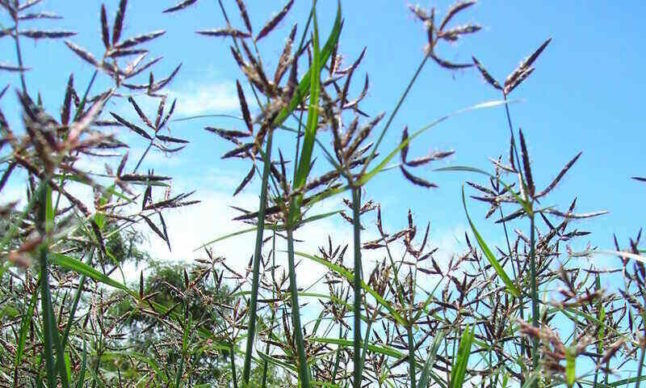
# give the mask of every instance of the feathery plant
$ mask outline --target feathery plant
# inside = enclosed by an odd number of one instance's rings
[[[598,217],[605,212],[577,212],[575,199],[563,208],[550,203],[550,196],[581,157],[576,155],[540,190],[525,132],[513,125],[511,96],[527,81],[551,40],[546,40],[501,82],[474,56],[470,62],[447,61],[438,54],[438,47],[478,32],[480,25],[455,23],[475,2],[456,2],[441,16],[434,8],[409,7],[415,19],[422,23],[427,44],[418,64],[390,111],[374,114],[364,107],[370,87],[369,77],[359,78],[366,51],[351,59],[341,54],[344,19],[339,1],[331,25],[323,26],[318,16],[333,6],[313,0],[304,24],[282,30],[295,1],[289,0],[258,28],[244,2],[182,0],[160,11],[168,15],[195,7],[216,7],[225,23],[223,27],[197,30],[197,35],[230,41],[229,54],[241,72],[236,87],[241,116],[210,115],[172,119],[179,101],[170,101],[167,89],[182,66],[159,78],[154,71],[162,56],[150,58],[149,42],[163,38],[163,30],[125,37],[123,26],[129,16],[127,0],[99,6],[101,53],[93,53],[73,42],[76,32],[39,27],[61,17],[41,9],[40,1],[1,0],[0,37],[13,46],[0,65],[8,84],[0,87],[0,106],[23,113],[19,120],[8,120],[0,109],[0,193],[20,181],[27,185],[25,201],[1,204],[0,277],[0,386],[147,386],[278,386],[379,387],[542,386],[640,387],[645,356],[646,274],[640,231],[624,249],[615,237],[615,249],[604,251],[586,247],[588,232],[577,228],[576,220]],[[146,158],[153,153],[175,154],[185,149],[187,141],[171,133],[171,126],[186,120],[210,120],[205,129],[233,146],[222,158],[246,160],[250,168],[234,191],[234,197],[260,179],[258,209],[241,211],[234,220],[249,227],[204,244],[191,263],[159,263],[140,250],[141,228],[171,247],[165,210],[197,204],[191,193],[172,193],[171,178],[148,169]],[[508,156],[494,158],[490,169],[456,165],[433,170],[480,176],[484,181],[466,181],[461,194],[468,228],[461,247],[442,258],[428,222],[421,223],[413,208],[401,218],[406,226],[394,230],[387,210],[373,198],[367,184],[384,172],[396,169],[417,189],[439,189],[420,168],[453,155],[453,151],[437,151],[414,157],[412,147],[427,132],[457,114],[492,108],[503,110],[510,143],[501,148]],[[389,146],[386,141],[421,73],[431,64],[451,72],[476,70],[498,98],[444,115],[415,130],[403,126],[400,140]],[[63,40],[72,55],[90,67],[89,83],[78,90],[75,75],[67,76],[60,112],[51,115],[29,75],[34,64],[24,62],[23,44],[25,40]],[[227,258],[216,255],[209,245],[246,233],[255,233],[255,244],[247,270],[239,271]],[[300,247],[301,227],[327,220],[349,223],[352,239],[332,231],[317,253]],[[484,216],[500,228],[502,247],[488,243],[474,213],[469,211],[470,199],[490,206]],[[299,272],[306,261],[323,269],[312,285],[299,281]],[[267,36],[280,36],[286,30],[281,54],[265,58]],[[599,269],[592,259],[601,254],[616,256],[616,268]],[[138,282],[126,277],[125,265],[143,265]],[[120,128],[136,135],[125,143],[109,128]],[[88,167],[89,157],[106,163],[105,173]],[[315,213],[324,203],[335,205],[334,211]],[[90,189],[94,197],[88,200],[80,188]],[[119,104],[125,109],[108,110],[109,103]],[[243,128],[222,126],[232,120]]]

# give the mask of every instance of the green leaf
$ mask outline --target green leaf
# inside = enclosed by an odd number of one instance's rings
[[[293,365],[287,363],[276,359],[257,349],[257,353],[262,360],[279,367],[292,374],[295,375],[297,374],[296,369]]]
[[[522,387],[523,388],[527,388],[534,387],[536,382],[538,381],[538,376],[536,373],[532,373],[526,380]]]
[[[320,76],[322,68],[319,46],[318,30],[318,26],[315,8],[313,10],[313,19],[314,23],[312,42],[312,52],[313,50],[312,63],[310,69],[310,94],[307,120],[305,129],[301,155],[295,174],[294,181],[294,189],[300,189],[305,183],[309,174],[312,154],[318,125],[319,111],[320,85]]]
[[[82,355],[81,368],[79,372],[79,376],[77,382],[76,388],[82,388],[84,384],[87,362],[87,346],[85,340],[83,342],[83,351]]]
[[[442,341],[444,340],[445,332],[441,331],[436,334],[436,335],[429,349],[427,354],[427,358],[425,362],[422,370],[422,374],[419,381],[419,387],[428,387],[430,381],[431,373],[436,356]]]
[[[406,356],[405,354],[399,351],[394,348],[386,346],[380,346],[368,343],[365,348],[374,353],[383,354],[395,358],[401,358]],[[351,348],[353,345],[353,341],[351,340],[339,338],[321,338],[315,337],[309,339],[309,341],[329,344],[333,344],[345,347]]]
[[[574,348],[568,347],[566,350],[566,382],[568,387],[572,387],[576,380],[576,352]]]
[[[452,366],[451,372],[450,385],[451,388],[459,388],[463,386],[469,358],[471,353],[471,348],[474,337],[474,330],[471,330],[468,325],[461,338],[457,354]]]
[[[113,287],[125,291],[136,297],[136,293],[128,288],[125,284],[119,282],[111,278],[90,266],[76,259],[59,253],[52,253],[50,259],[52,263],[77,273],[91,278],[96,281]]]
[[[302,78],[294,95],[290,101],[287,107],[283,108],[274,121],[274,126],[279,127],[290,115],[307,95],[307,94],[310,89],[310,84],[312,76],[312,68],[310,68]],[[332,30],[323,48],[320,53],[320,59],[321,67],[327,62],[335,46],[337,45],[341,30],[342,23],[341,16],[341,2],[338,0],[337,12]]]
[[[485,256],[498,275],[504,283],[508,291],[514,296],[519,297],[521,293],[511,280],[501,265],[485,242],[475,226],[469,215],[466,204],[464,185],[462,188],[462,200],[466,216],[477,241]]]
[[[411,134],[409,138],[403,141],[394,149],[373,169],[362,176],[359,182],[359,184],[363,185],[384,169],[391,160],[399,154],[402,149],[408,145],[411,141],[425,132],[446,120],[454,116],[471,111],[481,109],[494,107],[507,104],[510,101],[502,101],[496,100],[477,104],[456,111],[441,117],[435,120]]]
[[[65,366],[64,355],[60,341],[57,322],[54,313],[51,298],[51,291],[48,278],[48,270],[47,247],[41,247],[41,252],[40,256],[41,264],[41,296],[44,346],[44,356],[46,361],[47,379],[49,388],[57,388],[56,375],[59,375],[64,388],[69,387],[67,372]]]

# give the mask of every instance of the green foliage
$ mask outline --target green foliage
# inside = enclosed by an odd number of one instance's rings
[[[552,40],[546,40],[501,82],[494,78],[478,59],[463,64],[442,58],[440,45],[455,42],[481,30],[479,24],[456,25],[455,20],[476,2],[458,2],[442,16],[434,9],[410,8],[425,30],[426,48],[409,80],[386,114],[373,114],[362,105],[369,92],[367,76],[362,87],[354,86],[366,51],[353,61],[343,57],[341,5],[313,1],[307,22],[272,40],[285,42],[280,56],[263,46],[267,36],[285,32],[279,27],[295,2],[289,0],[257,32],[244,0],[234,2],[238,18],[231,18],[226,2],[217,3],[225,27],[196,31],[203,36],[229,39],[232,59],[241,70],[237,88],[241,117],[227,115],[245,128],[223,128],[225,114],[183,118],[218,121],[205,129],[234,146],[222,157],[240,159],[250,167],[233,195],[245,190],[257,175],[260,179],[258,211],[244,210],[234,220],[249,224],[239,231],[215,238],[179,262],[157,261],[141,248],[145,236],[171,247],[166,211],[196,204],[191,193],[174,193],[171,177],[148,171],[145,158],[153,152],[172,154],[182,151],[188,141],[170,134],[176,103],[167,89],[182,65],[160,77],[156,59],[147,59],[148,43],[165,35],[162,30],[125,37],[138,23],[129,19],[128,0],[119,0],[112,20],[105,5],[100,6],[99,30],[104,52],[95,54],[72,42],[75,32],[30,26],[59,19],[53,13],[41,12],[39,1],[0,0],[0,36],[15,47],[7,61],[1,57],[0,71],[21,84],[14,101],[0,84],[0,107],[22,113],[22,123],[9,122],[0,108],[0,194],[19,177],[26,186],[24,202],[0,204],[0,386],[51,387],[212,387],[378,387],[545,386],[638,387],[644,378],[646,297],[646,260],[640,232],[623,249],[616,238],[613,251],[575,250],[590,241],[573,221],[600,216],[603,212],[576,213],[576,199],[564,207],[551,204],[549,196],[582,155],[574,156],[545,188],[539,189],[524,133],[512,125],[511,96],[531,75],[537,61]],[[473,114],[482,109],[500,110],[508,123],[509,137],[490,167],[450,166],[434,170],[466,175],[474,173],[483,180],[464,182],[461,198],[468,226],[462,246],[441,258],[429,225],[420,225],[410,209],[403,229],[389,230],[397,219],[384,217],[367,184],[396,169],[412,187],[437,188],[421,168],[454,154],[447,150],[413,158],[411,147],[432,129],[459,114]],[[384,148],[394,120],[424,70],[433,65],[441,70],[477,70],[497,97],[441,116],[413,132],[403,129],[401,140]],[[36,86],[27,83],[30,64],[23,63],[22,44],[27,39],[64,39],[70,53],[94,69],[88,83],[80,89],[70,74],[55,113],[48,113]],[[300,234],[303,224],[322,225],[321,219],[351,223],[352,238],[328,229],[328,245],[307,253]],[[216,257],[210,245],[251,232],[256,236],[249,268],[240,269],[249,257]],[[619,270],[603,270],[578,258],[606,252],[616,256]],[[485,234],[501,233],[487,242],[469,198],[489,206],[484,218],[496,218]],[[305,263],[314,265],[322,276],[308,286],[298,279]],[[164,11],[171,14],[191,7],[215,5],[182,0]],[[103,127],[118,126],[133,133],[125,144]],[[88,156],[105,161],[105,174],[90,170]],[[318,14],[335,12],[333,23],[319,26]],[[348,194],[342,209],[330,198]],[[324,202],[336,208],[324,213],[314,208]],[[121,102],[131,113],[108,111]],[[352,250],[352,266],[346,266],[346,251]],[[330,29],[323,43],[318,29]],[[82,190],[95,194],[89,202]],[[128,149],[137,156],[130,163]]]

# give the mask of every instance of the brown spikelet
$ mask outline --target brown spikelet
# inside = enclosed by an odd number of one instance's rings
[[[475,65],[487,83],[496,89],[501,90],[503,90],[502,86],[500,85],[498,81],[493,78],[493,77],[475,57],[471,57]]]
[[[100,67],[101,65],[91,53],[69,41],[65,41],[65,44],[75,53],[84,60],[89,63],[95,66],[96,67]]]
[[[206,127],[205,129],[210,132],[214,133],[219,136],[225,139],[229,140],[237,138],[247,137],[251,135],[247,132],[238,131],[234,130],[227,130],[219,128],[211,127]]]
[[[272,19],[270,19],[256,36],[255,40],[258,41],[264,37],[272,31],[285,16],[293,5],[293,0],[289,0],[287,4],[283,7],[279,13],[275,15]]]
[[[166,32],[162,30],[159,30],[148,33],[135,36],[136,37],[129,38],[115,45],[115,49],[127,49],[152,40],[157,38]]]
[[[127,0],[120,0],[119,6],[116,14],[113,27],[112,40],[112,44],[115,45],[120,39],[123,27],[123,23],[125,15],[127,4]]]
[[[409,4],[409,8],[412,13],[419,19],[423,22],[426,22],[430,20],[430,17],[426,10],[417,5],[415,5]]]
[[[152,129],[154,129],[154,127],[151,121],[150,120],[143,112],[132,96],[128,96],[128,100],[135,110],[138,115],[146,125]]]
[[[402,134],[401,144],[405,144],[402,148],[400,154],[402,162],[402,163],[406,164],[407,162],[407,157],[409,148],[408,137],[408,128],[409,127],[405,126]]]
[[[19,35],[24,36],[28,38],[35,39],[58,39],[73,36],[77,33],[70,31],[55,31],[33,30],[23,30],[19,32]]]
[[[518,73],[511,79],[509,84],[504,88],[504,92],[507,96],[508,95],[518,86],[532,74],[534,70],[534,68],[528,68]]]
[[[480,31],[482,27],[478,25],[472,24],[468,24],[466,25],[460,26],[453,28],[449,30],[443,31],[438,34],[438,38],[443,39],[447,41],[454,42],[458,40],[461,35],[472,34]]]
[[[240,83],[237,79],[236,84],[237,93],[244,121],[250,134],[253,133],[253,125],[250,113],[247,102],[245,97],[244,92]]]
[[[519,133],[521,148],[521,157],[523,166],[525,182],[530,198],[533,198],[535,193],[535,187],[532,175],[531,168],[530,160],[525,140],[522,129],[518,131]]]
[[[576,162],[582,154],[580,151],[576,156],[567,163],[559,173],[555,179],[542,191],[536,195],[536,199],[546,195],[554,189],[563,177],[568,171]]]
[[[291,61],[291,53],[292,47],[297,29],[297,25],[294,25],[286,42],[280,57],[277,65],[276,70],[274,77],[274,84],[278,84],[286,72],[289,68]]]
[[[551,41],[551,38],[549,38],[536,50],[529,56],[522,61],[519,65],[507,78],[504,83],[505,93],[507,94],[509,93],[533,72],[532,65],[544,50]]]
[[[204,30],[197,31],[197,33],[203,35],[207,36],[222,37],[245,38],[251,37],[249,33],[237,29],[226,27],[228,28],[223,28]]]
[[[152,140],[152,138],[145,130],[138,126],[126,120],[117,114],[112,112],[111,111],[111,115],[120,123],[141,136],[149,140]]]
[[[235,190],[233,196],[235,196],[247,186],[251,181],[254,176],[255,171],[255,167],[256,166],[252,165],[251,169],[245,177]]]
[[[425,156],[413,159],[414,160],[408,160],[406,163],[407,166],[414,167],[420,166],[428,163],[432,161],[440,160],[448,157],[454,154],[454,151],[439,151],[433,152]]]
[[[438,57],[438,56],[433,53],[428,54],[437,64],[446,69],[451,70],[456,70],[468,68],[473,66],[473,64],[469,63],[456,63],[448,61]]]
[[[0,91],[0,101],[4,95],[9,88],[9,85],[7,85],[1,90]]]
[[[439,30],[442,31],[451,20],[460,12],[474,5],[477,1],[463,1],[456,3],[450,7],[440,25]]]
[[[62,19],[62,17],[54,13],[48,12],[35,12],[33,13],[29,13],[20,15],[18,18],[20,20],[28,20],[45,19],[49,19],[53,20]]]
[[[184,0],[171,7],[164,10],[163,13],[170,13],[179,11],[188,7],[196,3],[198,1],[196,0]]]
[[[152,231],[156,234],[163,240],[169,244],[168,241],[167,237],[153,222],[150,218],[142,214],[141,216],[148,225]]]
[[[139,291],[139,297],[142,298],[143,298],[144,294],[144,280],[143,271],[140,271]]]
[[[61,109],[61,124],[65,125],[69,124],[71,108],[72,101],[72,97],[74,93],[74,78],[72,73],[68,79],[63,105]]]
[[[407,169],[403,167],[405,166],[400,166],[400,169],[407,180],[416,185],[427,188],[435,188],[438,186],[437,185],[424,179],[418,177],[414,175],[407,171]]]
[[[241,17],[246,27],[248,32],[251,33],[252,31],[252,27],[248,14],[246,7],[243,0],[236,0],[236,3],[239,9]]]
[[[106,49],[110,48],[109,25],[108,26],[107,12],[104,4],[102,4],[101,9],[101,24],[102,40]]]

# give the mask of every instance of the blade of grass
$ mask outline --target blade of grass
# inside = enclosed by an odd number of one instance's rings
[[[482,237],[475,226],[469,215],[466,203],[465,193],[463,185],[462,190],[462,201],[466,216],[472,231],[479,245],[488,261],[505,285],[510,294],[517,297],[521,295],[521,293],[511,280]]]
[[[90,266],[76,259],[59,253],[51,253],[51,262],[66,269],[73,271],[77,273],[91,278],[96,281],[110,286],[127,292],[136,297],[137,295],[135,291],[129,289],[126,285],[111,278]]]
[[[252,291],[249,312],[250,316],[249,319],[247,343],[243,368],[242,384],[247,385],[249,381],[251,370],[251,364],[253,349],[253,344],[255,337],[255,327],[258,289],[259,283],[259,270],[260,258],[262,251],[262,244],[264,232],[264,222],[267,199],[267,190],[270,171],[273,129],[270,129],[265,149],[264,165],[262,177],[260,202],[258,214],[258,224],[254,255],[252,279]],[[299,83],[297,91],[290,101],[287,107],[283,108],[272,124],[275,128],[280,126],[296,108],[307,95],[310,87],[312,68],[310,68]],[[333,28],[320,55],[322,63],[325,63],[331,54],[332,50],[336,45],[340,34],[341,24],[341,9],[339,1],[337,13]]]
[[[467,326],[461,338],[459,345],[458,352],[451,368],[450,387],[453,388],[459,388],[463,386],[469,359],[471,352],[471,348],[474,337],[474,330]]]
[[[47,242],[43,242],[39,248],[41,288],[41,314],[43,322],[43,333],[46,368],[48,386],[51,388],[57,387],[57,381],[56,376],[59,375],[63,388],[69,387],[69,382],[64,359],[64,353],[62,349],[58,331],[58,327],[53,309],[49,279],[49,255]],[[45,185],[45,189],[41,192],[38,215],[38,227],[39,231],[42,235],[46,234],[48,221],[51,221],[52,214],[48,210],[51,206],[51,191],[48,189],[49,185]]]
[[[353,320],[353,362],[354,372],[353,380],[355,388],[361,388],[362,372],[363,367],[361,353],[361,325],[362,279],[361,242],[361,223],[360,219],[361,197],[361,187],[353,187],[352,192],[353,227],[354,245],[353,249],[354,253],[354,275],[352,285],[354,295],[353,308],[354,313]]]
[[[392,159],[399,155],[400,151],[410,143],[414,139],[430,129],[452,117],[457,115],[476,110],[494,107],[510,103],[507,101],[502,101],[496,100],[477,104],[453,112],[443,116],[435,120],[411,134],[407,139],[403,141],[394,149],[376,166],[371,170],[363,174],[358,184],[363,185],[384,169]]]
[[[427,354],[427,358],[422,369],[422,373],[419,382],[419,387],[425,388],[429,386],[430,378],[430,374],[432,370],[440,345],[444,338],[444,332],[439,332],[435,337],[429,349]]]

